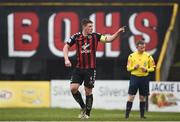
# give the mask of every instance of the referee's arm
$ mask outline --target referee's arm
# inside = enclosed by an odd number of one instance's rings
[[[131,54],[128,58],[127,67],[127,71],[133,71],[135,69],[133,63],[132,57]]]
[[[153,72],[155,69],[155,64],[153,59],[151,55],[149,58],[149,63],[148,61],[149,65],[149,66],[147,70],[149,72]]]

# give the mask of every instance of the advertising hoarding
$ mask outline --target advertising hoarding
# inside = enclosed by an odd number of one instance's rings
[[[8,81],[2,82],[1,80],[0,85],[0,107],[4,108],[13,107],[49,107],[50,105],[50,89],[49,83],[48,81],[44,82],[38,82],[18,81]]]

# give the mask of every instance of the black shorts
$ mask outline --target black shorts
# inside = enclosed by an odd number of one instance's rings
[[[139,90],[139,94],[142,96],[148,96],[149,94],[149,77],[147,76],[138,77],[138,76],[131,75],[130,80],[128,94],[132,95],[136,95],[137,91],[138,90]]]
[[[73,71],[71,78],[71,84],[73,83],[77,83],[81,85],[82,85],[83,81],[84,82],[84,86],[88,87],[89,88],[93,88],[94,86],[94,84],[96,76],[96,70],[94,69],[83,69],[75,68]]]

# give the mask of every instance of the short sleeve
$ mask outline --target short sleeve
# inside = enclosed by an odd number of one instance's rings
[[[98,41],[100,41],[102,34],[98,33],[95,33]]]
[[[72,35],[70,38],[65,41],[65,43],[67,43],[70,47],[75,44],[75,41],[76,35]]]
[[[129,55],[128,58],[127,67],[127,71],[131,71],[134,70],[133,62],[132,55]]]
[[[151,55],[149,58],[149,63],[151,67],[155,67],[155,63],[153,57]]]

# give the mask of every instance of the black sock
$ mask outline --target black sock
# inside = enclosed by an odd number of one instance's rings
[[[80,92],[78,90],[77,93],[73,94],[72,94],[74,98],[79,104],[82,109],[85,108],[85,105]]]
[[[145,102],[140,102],[140,116],[143,117],[144,117],[145,107]]]
[[[92,110],[93,99],[93,95],[92,94],[88,96],[86,96],[86,115],[90,116],[91,108]]]
[[[133,103],[129,101],[127,101],[126,108],[126,110],[125,117],[128,118],[131,111],[132,105]]]

